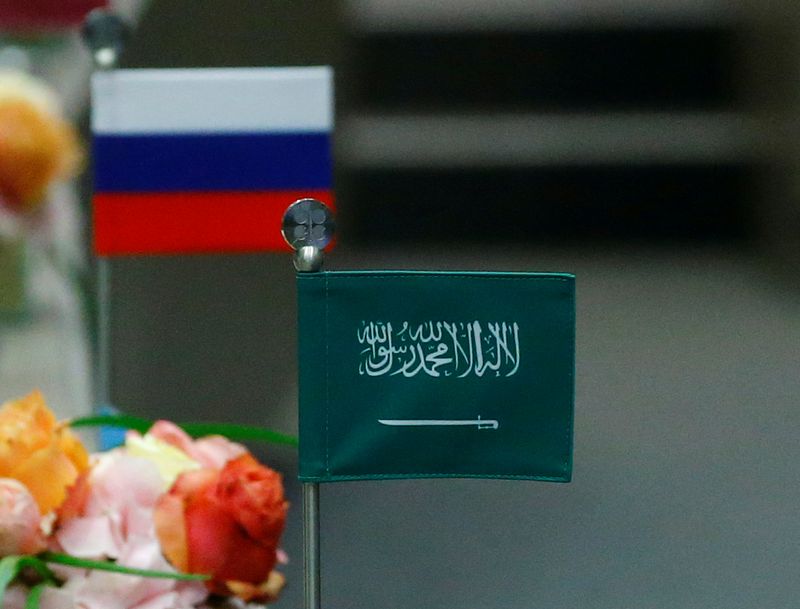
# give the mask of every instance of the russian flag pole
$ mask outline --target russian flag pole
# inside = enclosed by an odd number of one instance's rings
[[[323,248],[333,239],[334,228],[333,215],[329,208],[318,200],[305,198],[298,200],[287,209],[283,217],[282,232],[287,243],[295,250],[294,265],[297,273],[315,273],[321,270],[323,263]],[[303,483],[303,531],[304,553],[304,587],[305,609],[321,609],[320,562],[319,483]]]
[[[111,359],[110,331],[111,327],[111,266],[107,255],[96,259],[96,273],[97,336],[95,374],[95,408],[110,405]],[[90,50],[95,70],[109,71],[117,67],[120,55],[129,34],[129,25],[118,16],[106,9],[95,9],[89,13],[84,23],[82,34],[86,45]]]

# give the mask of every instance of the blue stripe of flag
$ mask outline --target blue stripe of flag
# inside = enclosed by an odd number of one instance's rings
[[[330,133],[193,134],[95,135],[93,143],[93,157],[95,161],[95,191],[101,193],[126,192],[170,192],[326,189],[332,186],[332,165]]]

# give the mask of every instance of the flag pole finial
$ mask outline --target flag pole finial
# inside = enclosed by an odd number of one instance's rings
[[[296,251],[293,261],[296,270],[303,273],[312,272],[318,272],[322,267],[324,259],[322,250],[313,246],[303,246]]]
[[[284,214],[281,231],[286,242],[295,250],[294,265],[296,270],[303,273],[312,272],[318,272],[322,267],[324,259],[323,251],[333,238],[335,230],[333,215],[330,209],[322,202],[311,198],[304,198],[296,201],[289,206]]]
[[[90,49],[96,70],[110,70],[116,68],[121,54],[130,33],[130,25],[110,9],[98,8],[91,11],[87,16],[83,25],[82,34],[85,44]]]

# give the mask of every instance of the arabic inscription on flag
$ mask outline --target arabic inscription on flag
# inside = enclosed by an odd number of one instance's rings
[[[515,322],[482,322],[475,320],[467,322],[427,321],[419,324],[363,321],[357,331],[357,339],[361,348],[358,373],[363,376],[402,376],[408,378],[423,374],[433,377],[445,377],[464,378],[470,376],[481,377],[487,375],[510,377],[518,372],[520,364],[519,324]]]

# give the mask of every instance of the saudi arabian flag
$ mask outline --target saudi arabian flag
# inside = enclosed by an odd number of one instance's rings
[[[300,479],[305,482],[427,477],[471,477],[570,481],[572,466],[575,318],[573,275],[537,273],[350,271],[298,274],[300,390]]]

